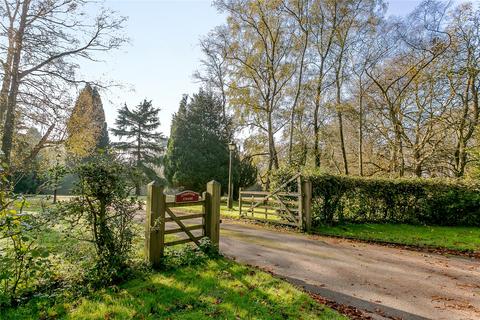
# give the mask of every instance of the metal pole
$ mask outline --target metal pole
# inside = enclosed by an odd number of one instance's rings
[[[233,205],[232,183],[232,164],[233,150],[230,150],[229,165],[229,175],[228,190],[228,194],[227,205],[228,209],[232,209]]]

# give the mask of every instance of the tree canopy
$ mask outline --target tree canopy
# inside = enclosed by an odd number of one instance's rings
[[[201,90],[189,99],[186,95],[181,101],[178,112],[174,114],[172,122],[171,131],[164,163],[165,176],[170,184],[176,187],[182,187],[196,191],[204,190],[207,182],[213,179],[220,182],[222,186],[228,186],[228,175],[229,155],[228,144],[232,141],[231,124],[230,119],[223,117],[222,101],[211,92]],[[237,168],[233,176],[238,177]]]
[[[227,16],[226,23],[217,27],[201,40],[201,48],[204,54],[201,67],[194,75],[206,87],[222,96],[227,114],[231,114],[237,129],[244,139],[244,147],[258,167],[264,184],[268,186],[271,171],[280,167],[316,167],[332,173],[372,176],[463,177],[472,173],[479,162],[478,144],[480,71],[480,7],[472,2],[423,1],[410,14],[403,17],[385,17],[386,5],[382,0],[265,1],[243,0],[216,0],[215,7]]]
[[[162,148],[161,142],[163,135],[157,131],[160,125],[159,115],[160,109],[153,107],[152,101],[144,100],[133,109],[129,109],[126,104],[119,110],[117,118],[115,122],[115,127],[110,131],[121,140],[113,144],[115,148],[125,155],[126,159],[141,173],[144,178],[148,177],[151,181],[160,179],[155,171],[155,166],[160,166]],[[140,184],[144,179],[140,179],[136,185],[136,193],[139,194],[140,190]]]
[[[97,151],[104,151],[108,148],[109,142],[107,127],[105,120],[105,114],[100,95],[97,89],[87,84],[84,89],[80,92],[70,117],[67,123],[67,129],[68,137],[66,143],[67,151],[76,158],[85,158]]]

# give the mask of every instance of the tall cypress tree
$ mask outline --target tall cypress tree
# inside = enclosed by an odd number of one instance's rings
[[[187,188],[196,191],[203,191],[207,182],[213,179],[217,180],[224,186],[228,186],[228,172],[229,156],[228,143],[232,140],[231,121],[223,115],[223,106],[220,100],[210,92],[201,90],[198,94],[193,95],[192,99],[188,102],[186,96],[182,99],[179,110],[173,117],[170,136],[164,162],[165,175],[170,184],[174,186]],[[238,165],[234,165],[234,180],[238,175]],[[237,156],[234,161],[238,162]]]
[[[159,142],[163,135],[157,131],[160,125],[159,116],[160,109],[153,107],[151,101],[145,100],[133,109],[129,109],[126,104],[120,109],[115,124],[115,128],[110,130],[114,135],[120,138],[120,141],[113,144],[115,148],[126,154],[130,159],[135,167],[143,176],[152,179],[158,178],[152,166],[160,164],[162,147]],[[140,186],[143,180],[141,179],[136,182],[136,194],[140,195]]]
[[[77,158],[84,158],[92,155],[95,151],[104,150],[109,146],[109,140],[107,126],[105,119],[105,114],[100,95],[96,88],[92,88],[88,83],[80,93],[77,99],[71,115],[67,123],[67,129],[68,137],[66,143],[66,147],[68,152]]]

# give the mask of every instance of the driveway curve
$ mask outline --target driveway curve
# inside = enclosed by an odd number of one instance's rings
[[[351,305],[381,317],[407,319],[480,319],[480,261],[468,258],[443,256],[339,239],[313,236],[287,231],[271,229],[256,225],[224,220],[221,226],[221,238],[220,249],[222,253],[239,261],[266,269],[307,290],[342,304]]]

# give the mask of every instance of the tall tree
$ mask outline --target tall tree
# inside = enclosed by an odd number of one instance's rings
[[[224,186],[228,186],[228,176],[229,154],[228,145],[232,138],[229,119],[223,117],[221,98],[216,97],[213,93],[201,90],[188,101],[187,95],[182,100],[178,111],[173,117],[170,136],[164,162],[165,170],[165,175],[170,184],[177,187],[183,187],[197,191],[204,190],[206,183],[214,178]],[[237,182],[238,170],[238,165],[234,165],[234,177]],[[238,163],[237,156],[234,163]]]
[[[227,90],[228,82],[227,75],[228,77],[227,68],[228,64],[227,60],[228,40],[228,34],[225,28],[217,27],[206,37],[200,40],[200,46],[205,58],[201,60],[202,68],[194,73],[194,78],[201,82],[208,90],[216,93],[221,99],[223,110],[223,116],[225,117],[227,113]]]
[[[71,115],[67,123],[67,129],[68,137],[66,141],[66,147],[68,152],[76,158],[85,158],[97,151],[104,151],[108,148],[109,140],[104,110],[100,95],[97,89],[87,84],[82,90],[79,95],[76,102]]]
[[[10,162],[14,138],[19,120],[28,121],[29,125],[43,128],[43,137],[32,151],[37,152],[50,141],[55,132],[63,131],[66,119],[69,93],[74,86],[85,82],[76,75],[81,59],[95,61],[99,59],[98,53],[111,50],[120,47],[126,40],[118,31],[122,29],[125,18],[117,17],[115,13],[103,9],[93,18],[84,12],[87,1],[81,0],[4,0],[0,6],[0,59],[2,71],[0,94],[0,121],[2,129],[2,149],[5,154],[5,161]],[[35,154],[27,156],[24,162],[32,158]]]
[[[154,167],[159,165],[161,160],[160,154],[164,148],[160,145],[160,139],[164,136],[157,131],[160,125],[159,115],[160,109],[153,106],[151,101],[144,100],[133,109],[129,109],[126,104],[120,109],[115,124],[115,128],[110,130],[115,136],[120,138],[120,142],[113,143],[114,147],[125,154],[135,167],[143,176],[142,178],[148,177],[150,179],[159,179],[155,172]],[[142,179],[140,179],[135,182],[136,195],[140,195]]]
[[[268,174],[273,169],[279,169],[279,158],[275,136],[285,126],[281,116],[289,102],[287,87],[291,85],[295,74],[297,60],[291,44],[296,39],[289,28],[289,24],[282,14],[284,10],[283,4],[279,1],[257,1],[219,0],[215,2],[219,10],[228,14],[229,46],[227,52],[227,58],[230,63],[231,71],[230,75],[231,81],[229,88],[230,104],[234,107],[242,122],[258,133],[266,136],[268,154],[267,177],[266,184],[269,184]]]
[[[405,129],[403,123],[402,108],[405,95],[411,87],[415,79],[419,77],[425,69],[446,52],[450,45],[451,36],[442,29],[442,21],[447,7],[433,2],[424,1],[410,16],[411,20],[408,25],[403,20],[385,24],[382,32],[377,39],[371,60],[372,64],[364,71],[376,86],[386,109],[387,118],[393,130],[393,139],[391,139],[391,154],[390,171],[392,175],[405,176],[406,161],[404,151],[404,139]]]
[[[452,46],[446,60],[448,83],[451,91],[455,94],[456,98],[452,103],[451,116],[448,120],[448,126],[453,129],[452,135],[454,139],[449,158],[450,158],[449,164],[452,172],[455,177],[462,177],[465,172],[465,168],[469,160],[469,149],[472,144],[475,132],[479,124],[480,116],[479,96],[480,84],[480,8],[476,8],[476,10],[471,3],[461,5],[453,11],[453,17],[450,25],[449,30],[452,35]]]

